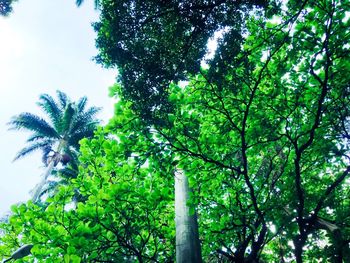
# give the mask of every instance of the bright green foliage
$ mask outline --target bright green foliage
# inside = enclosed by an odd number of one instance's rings
[[[349,60],[349,23],[344,13],[350,8],[339,1],[308,2],[305,6],[295,6],[290,0],[288,14],[280,13],[281,23],[277,25],[253,18],[247,25],[248,33],[243,48],[226,68],[226,75],[213,77],[212,70],[202,70],[200,75],[196,76],[185,89],[173,87],[170,99],[177,107],[176,113],[168,116],[172,126],[158,130],[168,141],[173,150],[187,156],[179,164],[187,173],[196,193],[194,201],[198,206],[202,228],[203,238],[208,238],[203,247],[205,255],[217,249],[224,257],[236,262],[265,259],[269,262],[283,261],[294,256],[299,263],[305,248],[304,258],[309,260],[316,257],[336,262],[349,261],[349,212],[345,212],[349,199],[348,184],[344,184],[350,170],[348,163],[349,144],[349,67],[345,66]],[[327,253],[321,253],[319,240],[324,240]],[[339,196],[335,203],[334,196]]]
[[[124,133],[139,126],[137,119],[131,119],[130,112],[126,109],[118,124],[121,128],[116,132],[106,133],[100,130],[93,140],[82,140],[79,176],[67,186],[60,187],[59,192],[53,197],[48,199],[44,208],[31,203],[14,208],[10,221],[11,225],[21,233],[23,237],[16,237],[18,244],[26,239],[31,239],[29,243],[36,244],[32,250],[33,256],[41,262],[98,262],[102,260],[106,262],[122,262],[127,260],[143,262],[166,262],[174,257],[174,250],[173,179],[173,168],[168,165],[170,156],[157,154],[162,145],[150,145],[145,136],[139,131]],[[17,236],[10,229],[2,242],[7,243],[8,236]],[[72,200],[77,192],[79,196],[78,201]]]

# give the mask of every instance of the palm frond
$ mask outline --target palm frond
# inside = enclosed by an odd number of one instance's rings
[[[99,9],[100,5],[100,0],[94,0],[94,7],[95,9]],[[76,4],[79,8],[81,6],[84,1],[85,0],[76,0]]]
[[[58,124],[62,114],[62,110],[59,106],[51,96],[47,94],[41,94],[39,98],[39,102],[37,103],[49,117],[51,121],[55,128]]]
[[[100,7],[100,0],[95,0],[94,3],[94,5],[95,9],[99,9]]]
[[[45,142],[45,141],[51,144],[55,144],[53,143],[57,142],[57,138],[52,138],[48,137],[45,135],[38,133],[36,133],[30,136],[29,137],[26,141],[28,143],[36,142],[40,141],[41,142]]]
[[[92,136],[94,131],[95,131],[97,126],[100,122],[98,120],[87,122],[83,119],[78,119],[73,125],[71,128],[69,137],[72,138],[76,137],[79,134],[86,135],[83,137],[87,137],[88,138]]]
[[[66,180],[69,180],[77,177],[78,175],[78,168],[70,165],[58,170],[58,175]]]
[[[35,141],[44,140],[47,138],[46,136],[39,133],[36,133],[30,136],[29,137],[26,141],[26,142],[30,143]]]
[[[64,111],[60,124],[58,128],[60,133],[69,133],[73,122],[76,114],[75,105],[72,103],[68,103]]]
[[[101,108],[96,107],[92,107],[87,110],[88,111],[82,112],[77,112],[78,116],[75,118],[75,122],[72,124],[71,128],[71,132],[74,133],[82,127],[85,126],[92,124],[92,129],[96,129],[95,128],[100,122],[100,120],[96,119],[96,115],[100,112]]]
[[[57,90],[56,93],[57,93],[57,97],[58,97],[61,108],[63,110],[65,109],[68,103],[70,103],[70,99],[68,97],[64,92]]]
[[[13,117],[12,117],[11,121],[7,124],[10,125],[10,130],[25,130],[30,131],[36,133],[38,133],[38,135],[45,135],[46,137],[53,138],[57,138],[61,137],[59,135],[54,128],[49,125],[45,120],[36,115],[29,113],[22,113],[18,115]]]
[[[77,111],[78,113],[83,112],[84,112],[85,107],[87,103],[87,97],[83,96],[85,97],[80,98],[76,105],[77,105],[76,108],[77,106]]]
[[[50,197],[54,196],[57,192],[58,191],[58,187],[62,184],[61,183],[60,181],[48,181],[44,186],[40,194],[39,195],[39,199],[45,195],[46,194]]]
[[[85,132],[94,131],[99,123],[99,121],[90,122],[86,122],[83,121],[75,123],[71,130],[71,136],[76,136],[74,135],[78,133]],[[83,125],[78,125],[81,124]],[[90,132],[89,134],[91,134]],[[89,137],[88,135],[87,137]]]
[[[79,117],[78,117],[79,119],[82,118],[86,120],[86,122],[91,122],[89,121],[94,120],[96,119],[96,115],[100,112],[102,108],[98,107],[91,107],[85,111],[79,111],[77,112]]]
[[[79,8],[81,6],[84,1],[85,0],[76,0],[76,4]]]
[[[94,132],[96,129],[96,124],[92,123],[89,124],[84,126],[80,126],[80,127],[70,134],[70,136],[68,140],[68,143],[78,149],[79,149],[80,145],[79,146],[79,141],[84,138],[89,138],[93,137],[94,133]]]
[[[31,153],[37,150],[42,150],[46,147],[49,147],[53,144],[50,144],[50,141],[45,141],[43,142],[37,142],[33,143],[30,145],[24,148],[17,153],[13,161],[15,161],[26,156]]]

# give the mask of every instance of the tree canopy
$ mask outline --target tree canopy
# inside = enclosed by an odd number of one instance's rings
[[[134,107],[146,118],[156,117],[163,111],[170,112],[171,108],[167,100],[168,86],[171,81],[188,80],[188,74],[194,74],[199,72],[201,62],[207,51],[207,42],[217,31],[225,31],[216,56],[212,61],[212,65],[217,64],[218,57],[225,56],[223,63],[230,61],[241,40],[241,34],[249,11],[254,7],[265,7],[268,1],[260,0],[228,1],[224,0],[209,1],[203,0],[189,1],[185,0],[159,1],[143,1],[139,0],[113,1],[100,1],[101,14],[100,19],[94,26],[98,34],[96,42],[100,54],[96,57],[96,61],[107,67],[118,67],[120,81],[123,85],[123,95],[134,102]]]
[[[13,2],[17,1],[15,0],[0,0],[0,15],[5,16],[6,16],[10,13],[12,12],[12,6]]]

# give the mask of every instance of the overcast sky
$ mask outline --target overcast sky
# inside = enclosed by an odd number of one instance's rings
[[[29,191],[39,182],[43,167],[41,161],[40,152],[12,163],[15,155],[25,144],[28,133],[12,131],[8,131],[7,123],[12,116],[26,111],[41,114],[36,105],[40,94],[47,93],[54,96],[57,89],[64,91],[74,100],[86,95],[90,105],[103,107],[103,112],[98,116],[106,121],[112,116],[113,103],[108,96],[108,87],[114,83],[115,71],[103,69],[92,61],[92,57],[97,54],[94,41],[95,35],[90,23],[98,19],[98,15],[93,8],[93,0],[87,0],[79,9],[75,5],[75,0],[20,0],[14,6],[14,12],[7,18],[0,17],[0,145],[0,162],[1,166],[0,177],[0,217],[9,210],[11,205],[30,198]]]

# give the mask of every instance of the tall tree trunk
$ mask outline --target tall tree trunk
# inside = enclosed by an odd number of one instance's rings
[[[303,247],[304,247],[307,235],[307,234],[304,233],[303,235],[299,235],[295,238],[293,243],[294,243],[295,248],[294,249],[294,253],[296,260],[297,263],[302,263],[303,261],[303,256],[302,258],[303,252]]]
[[[42,192],[42,190],[47,181],[47,179],[51,174],[54,167],[54,161],[50,161],[50,162],[45,172],[42,176],[42,178],[39,184],[37,184],[33,190],[33,195],[32,200],[34,203],[38,201],[40,196]]]
[[[201,249],[199,239],[198,226],[196,212],[191,216],[187,203],[191,189],[189,188],[188,179],[181,170],[175,171],[175,212],[176,234],[176,263],[202,263],[201,253]]]
[[[46,170],[42,176],[42,178],[39,184],[37,184],[33,190],[33,195],[32,200],[34,203],[38,201],[42,192],[42,190],[47,181],[48,178],[51,174],[55,165],[55,158],[52,158],[49,163]],[[61,139],[58,144],[56,153],[59,154],[60,154],[62,150],[65,143],[66,142],[62,139]]]

